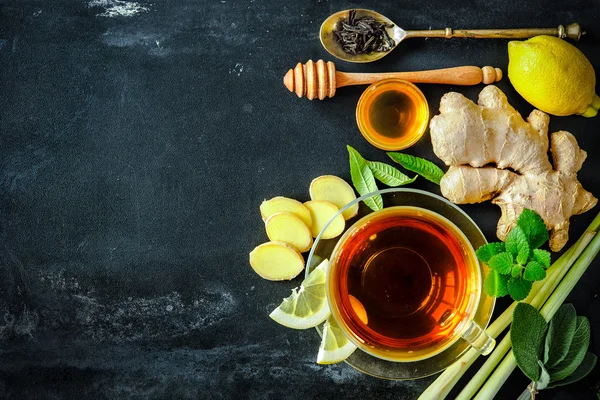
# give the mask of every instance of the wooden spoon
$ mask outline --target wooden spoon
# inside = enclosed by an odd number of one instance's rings
[[[419,37],[444,38],[496,38],[523,39],[541,35],[556,36],[563,39],[568,38],[577,41],[585,32],[581,31],[579,24],[575,23],[567,26],[566,28],[562,25],[556,28],[495,29],[455,30],[448,28],[437,30],[403,30],[387,17],[375,11],[366,9],[356,9],[356,18],[369,16],[390,26],[386,30],[389,36],[396,42],[391,50],[384,52],[374,52],[367,54],[349,54],[344,52],[333,31],[338,30],[338,25],[343,21],[348,21],[350,10],[345,10],[333,14],[324,21],[320,29],[320,40],[325,49],[332,55],[342,60],[357,63],[371,62],[380,59],[392,51],[404,39]]]
[[[481,68],[474,66],[466,66],[443,69],[423,71],[380,73],[347,73],[336,71],[335,66],[332,61],[325,63],[322,59],[315,62],[309,60],[306,64],[298,63],[295,68],[288,71],[283,80],[284,84],[291,92],[295,92],[300,98],[306,96],[310,101],[317,97],[321,100],[335,95],[336,88],[353,85],[363,85],[390,78],[400,79],[415,83],[429,83],[459,85],[476,85],[480,83],[489,84],[499,81],[503,77],[500,69],[487,66]]]

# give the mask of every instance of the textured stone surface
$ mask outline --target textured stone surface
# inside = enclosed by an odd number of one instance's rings
[[[300,279],[284,283],[264,282],[248,267],[247,252],[267,239],[258,209],[261,200],[280,194],[307,201],[310,179],[326,173],[349,177],[345,144],[351,144],[369,159],[385,161],[385,154],[364,142],[354,123],[354,108],[363,88],[340,88],[335,98],[320,102],[297,98],[282,86],[283,74],[301,60],[330,59],[318,42],[318,25],[333,11],[360,6],[376,8],[405,28],[548,27],[579,21],[589,32],[578,46],[600,69],[600,6],[590,0],[551,4],[540,0],[532,2],[496,2],[490,10],[483,1],[415,1],[368,3],[336,1],[166,1],[84,0],[56,2],[25,0],[2,1],[0,8],[0,397],[16,399],[166,399],[326,399],[414,399],[432,379],[396,383],[364,376],[345,364],[324,367],[314,364],[319,340],[315,330],[293,331],[276,325],[266,316]],[[506,40],[410,39],[382,61],[371,65],[335,64],[343,71],[387,71],[450,67],[458,65],[491,65],[507,70]],[[551,130],[571,130],[590,155],[578,177],[596,195],[600,194],[599,119],[552,118]],[[569,300],[592,321],[594,351],[598,354],[600,327],[597,299],[600,263],[596,260]],[[491,204],[464,207],[492,240],[499,213]],[[597,373],[571,388],[540,395],[542,399],[586,398],[592,395]],[[435,114],[442,94],[457,89],[473,100],[482,87],[421,86]],[[516,372],[498,397],[515,399],[528,382]],[[499,86],[524,116],[532,109],[504,79]],[[594,216],[595,211],[573,219],[571,238],[577,238]],[[428,135],[409,152],[434,159]],[[422,180],[414,186],[436,192],[440,189]]]

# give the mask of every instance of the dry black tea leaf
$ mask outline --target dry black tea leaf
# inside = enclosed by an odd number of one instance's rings
[[[395,42],[387,33],[385,29],[393,27],[393,25],[388,25],[369,16],[365,16],[357,19],[355,18],[356,10],[352,9],[349,14],[348,21],[341,21],[338,25],[338,29],[333,31],[337,38],[337,42],[341,44],[342,48],[346,53],[354,55],[359,54],[368,54],[372,52],[386,52],[390,50],[395,46]]]

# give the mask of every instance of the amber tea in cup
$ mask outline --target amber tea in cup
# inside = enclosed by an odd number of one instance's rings
[[[343,235],[333,252],[327,283],[328,299],[332,314],[346,335],[360,348],[373,356],[392,361],[410,362],[428,358],[446,349],[462,336],[484,353],[493,348],[494,341],[472,320],[478,305],[481,292],[481,273],[473,248],[462,232],[448,220],[437,213],[417,207],[395,206],[369,214],[356,223]]]

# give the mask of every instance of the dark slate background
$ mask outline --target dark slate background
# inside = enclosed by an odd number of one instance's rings
[[[301,279],[278,284],[260,279],[247,264],[248,251],[267,240],[258,209],[261,201],[279,194],[307,201],[309,181],[322,173],[349,177],[345,144],[351,144],[369,159],[385,161],[385,154],[367,144],[356,128],[353,110],[364,86],[340,89],[334,99],[311,102],[288,93],[281,83],[284,73],[298,62],[329,57],[318,42],[318,25],[332,12],[358,6],[380,10],[406,29],[444,28],[549,27],[578,21],[589,32],[577,46],[600,68],[600,4],[591,0],[493,2],[468,0],[363,2],[351,1],[172,0],[127,2],[118,0],[1,0],[0,13],[0,398],[21,399],[201,399],[325,399],[415,399],[432,379],[404,382],[385,381],[365,376],[346,365],[318,366],[315,361],[319,339],[315,330],[291,331],[275,324],[266,316]],[[359,66],[336,62],[343,71],[383,71],[428,69],[465,65],[492,65],[507,70],[507,40],[410,39],[379,63]],[[552,117],[551,130],[571,130],[590,155],[579,176],[583,186],[600,196],[600,118]],[[599,277],[600,260],[594,262],[569,299],[592,322],[594,353],[600,353]],[[594,375],[569,388],[540,394],[539,399],[595,398],[600,374],[597,367]],[[489,204],[463,207],[492,239],[500,210]],[[481,87],[421,86],[435,115],[442,93],[456,89],[474,100]],[[498,397],[516,398],[528,381],[516,371]],[[524,116],[533,110],[504,79],[499,86]],[[571,238],[579,237],[599,208],[573,219]],[[428,135],[409,152],[434,159]],[[438,193],[438,188],[420,180],[415,186]],[[501,300],[498,311],[509,304]]]

